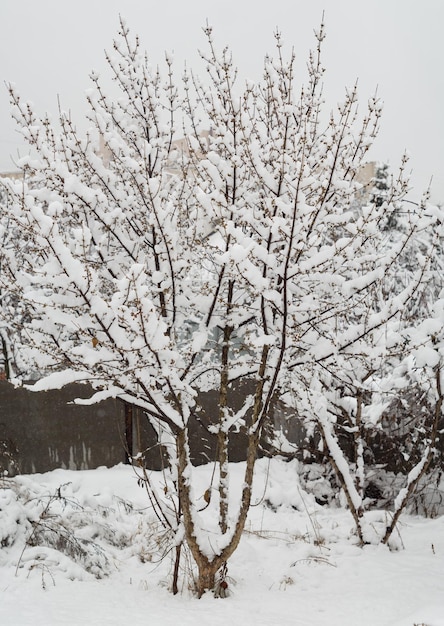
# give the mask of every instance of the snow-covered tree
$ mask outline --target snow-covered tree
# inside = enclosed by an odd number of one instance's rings
[[[373,202],[356,212],[353,202],[359,187],[356,177],[377,132],[382,105],[371,97],[363,117],[358,116],[357,88],[346,90],[344,102],[324,117],[320,52],[324,28],[316,34],[317,48],[309,57],[307,83],[296,89],[294,54],[286,61],[280,36],[276,36],[276,58],[266,57],[262,81],[241,86],[229,49],[218,52],[207,26],[208,54],[203,56],[206,72],[205,81],[187,71],[181,81],[174,78],[172,59],[166,57],[165,72],[153,68],[122,21],[118,40],[107,60],[120,91],[118,99],[107,96],[96,73],[89,96],[91,130],[81,136],[69,116],[61,111],[56,124],[40,116],[10,88],[14,117],[34,153],[20,163],[31,183],[7,185],[13,200],[7,213],[18,234],[2,250],[1,291],[21,303],[21,360],[28,369],[46,372],[34,390],[57,387],[73,381],[88,381],[96,390],[91,402],[111,396],[142,407],[169,453],[170,472],[165,474],[165,492],[152,499],[171,528],[178,548],[185,541],[198,567],[198,595],[213,587],[239,542],[251,502],[254,466],[261,435],[270,415],[270,403],[277,392],[309,419],[315,415],[327,441],[335,442],[325,388],[365,380],[383,350],[386,325],[399,318],[421,281],[428,259],[419,254],[413,279],[395,294],[380,297],[407,242],[425,225],[425,218],[410,209],[407,230],[389,249],[384,245],[383,206]],[[190,420],[198,408],[199,391],[216,390],[219,398],[211,429],[217,436],[216,471],[209,467],[206,493],[196,493],[188,445]],[[247,434],[245,474],[241,485],[232,485],[229,473],[228,445],[230,432],[242,426]],[[232,408],[233,385],[243,379],[253,383],[239,411]],[[405,191],[403,180],[389,191],[392,202],[400,202]],[[13,325],[14,310],[4,306],[2,315]],[[361,496],[351,490],[353,507],[360,508]],[[364,362],[361,352],[371,346],[371,354]]]
[[[406,463],[406,473],[414,472],[416,455],[421,459],[424,449],[429,459],[422,473],[430,464],[430,435],[441,415],[440,402],[434,403],[431,411],[427,411],[426,402],[418,406],[418,396],[424,397],[424,389],[412,382],[411,369],[407,367],[417,341],[416,327],[430,314],[432,306],[442,287],[442,250],[441,217],[425,200],[411,212],[409,202],[402,203],[402,194],[396,193],[397,186],[391,183],[382,202],[375,202],[371,194],[366,203],[357,203],[358,215],[365,215],[374,205],[380,208],[376,237],[368,241],[370,256],[374,252],[387,260],[384,271],[361,296],[359,306],[347,311],[344,318],[336,314],[333,333],[324,332],[325,350],[318,356],[314,353],[299,360],[298,366],[305,369],[306,384],[299,387],[306,395],[294,400],[309,434],[320,440],[320,448],[329,460],[352,513],[360,541],[375,540],[374,531],[367,532],[363,511],[372,503],[366,496],[369,465],[374,476],[374,460],[378,458],[378,442],[382,436],[392,451],[392,460],[403,453],[399,438],[389,433],[387,417],[395,413],[395,421],[403,430],[405,439],[413,443],[415,450],[411,457],[414,467]],[[343,349],[336,349],[343,329],[344,336],[363,331],[359,338],[355,338]],[[387,315],[387,304],[397,299],[404,303],[402,311]],[[388,227],[386,216],[397,212],[397,221]],[[343,266],[345,285],[352,277],[346,273],[354,266]],[[427,377],[429,387],[435,388],[436,377]],[[398,185],[405,190],[407,185],[402,183],[403,160]],[[424,419],[416,420],[413,416],[421,411]],[[390,535],[380,536],[380,540],[387,541]],[[372,328],[372,321],[383,321]],[[404,499],[400,511],[408,502]],[[415,485],[411,484],[410,496]],[[412,218],[416,225],[412,229]]]

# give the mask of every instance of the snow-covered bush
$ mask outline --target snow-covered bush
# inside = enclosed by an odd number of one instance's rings
[[[17,572],[40,568],[52,577],[58,572],[71,579],[102,578],[108,576],[117,566],[124,553],[127,558],[134,557],[147,560],[159,558],[163,531],[154,517],[135,509],[130,502],[100,494],[89,500],[80,501],[70,483],[61,485],[53,491],[41,486],[30,477],[16,477],[12,479],[0,478],[0,557],[3,563],[12,560]]]

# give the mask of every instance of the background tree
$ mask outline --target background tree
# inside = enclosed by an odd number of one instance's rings
[[[318,442],[332,468],[354,518],[357,533],[362,543],[376,540],[374,529],[366,526],[364,511],[375,502],[366,494],[370,483],[368,473],[380,480],[382,472],[374,467],[390,461],[386,469],[405,472],[417,478],[416,464],[421,462],[422,476],[430,465],[431,452],[430,441],[434,441],[441,412],[439,401],[430,403],[431,394],[413,382],[412,370],[404,364],[410,362],[414,344],[415,329],[430,312],[442,284],[439,268],[442,262],[441,245],[441,217],[424,200],[421,206],[402,201],[409,186],[403,176],[404,160],[396,183],[386,188],[384,202],[375,202],[372,193],[356,202],[355,209],[360,216],[365,216],[369,210],[379,223],[366,243],[370,260],[374,252],[387,260],[384,270],[365,292],[360,292],[358,306],[334,316],[333,333],[324,325],[321,342],[311,339],[306,353],[295,366],[306,374],[305,396],[294,394],[297,413],[303,419],[309,438]],[[402,509],[406,506],[408,498],[402,498],[402,503],[388,534],[382,533],[378,540],[387,542]],[[403,433],[403,439],[414,447],[414,453],[403,448],[404,443],[393,427],[396,423]],[[403,309],[386,310],[396,296]],[[388,226],[386,217],[396,212],[397,220]],[[435,374],[429,379],[429,386],[435,389],[437,382]],[[345,273],[345,284],[357,285],[352,272],[350,284]],[[417,479],[410,484],[408,496],[413,494]],[[424,450],[430,461],[424,464],[422,460]],[[370,205],[382,209],[375,213]],[[345,272],[355,268],[343,266]],[[398,458],[404,459],[401,469]]]

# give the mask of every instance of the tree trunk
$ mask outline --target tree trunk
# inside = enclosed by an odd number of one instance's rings
[[[215,585],[215,577],[220,565],[215,566],[215,562],[209,562],[205,559],[202,559],[202,561],[197,563],[198,567],[198,574],[197,589],[198,597],[201,598],[203,594],[207,591],[213,590]]]
[[[127,402],[124,402],[125,428],[125,447],[127,454],[125,462],[127,464],[132,464],[132,458],[134,454],[133,437],[133,406]]]
[[[186,541],[198,568],[197,594],[201,597],[205,591],[214,589],[216,572],[226,563],[237,547],[241,538],[251,501],[251,488],[253,477],[253,473],[259,438],[259,433],[250,434],[249,440],[244,484],[242,495],[241,504],[233,534],[228,544],[219,554],[215,554],[211,561],[202,553],[197,539],[193,517],[188,472],[190,462],[188,453],[187,434],[185,428],[177,436],[178,482],[179,497],[182,505],[183,519]]]
[[[175,559],[173,575],[172,590],[173,595],[176,595],[178,592],[178,582],[180,562],[181,554],[181,550],[182,544],[178,544],[180,545],[176,546],[175,553]]]
[[[365,544],[362,526],[363,510],[362,503],[357,507],[351,490],[355,491],[356,500],[360,498],[359,494],[349,473],[348,477],[344,475],[335,459],[335,455],[332,449],[332,444],[336,444],[337,448],[337,452],[343,456],[342,451],[336,441],[333,437],[328,437],[325,425],[318,419],[319,429],[329,461],[343,490],[346,497],[349,508],[354,520],[358,537],[361,545]]]

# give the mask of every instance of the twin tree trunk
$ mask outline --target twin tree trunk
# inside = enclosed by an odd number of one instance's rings
[[[201,547],[193,515],[193,506],[191,498],[188,469],[190,465],[187,431],[183,428],[176,437],[178,464],[178,490],[181,506],[186,540],[198,569],[197,593],[200,598],[208,590],[213,590],[215,586],[215,580],[217,572],[228,560],[236,549],[240,541],[250,506],[254,466],[256,458],[259,440],[259,435],[257,431],[249,435],[244,483],[239,511],[232,534],[225,547],[211,558],[204,554]],[[222,523],[226,526],[226,518]]]

